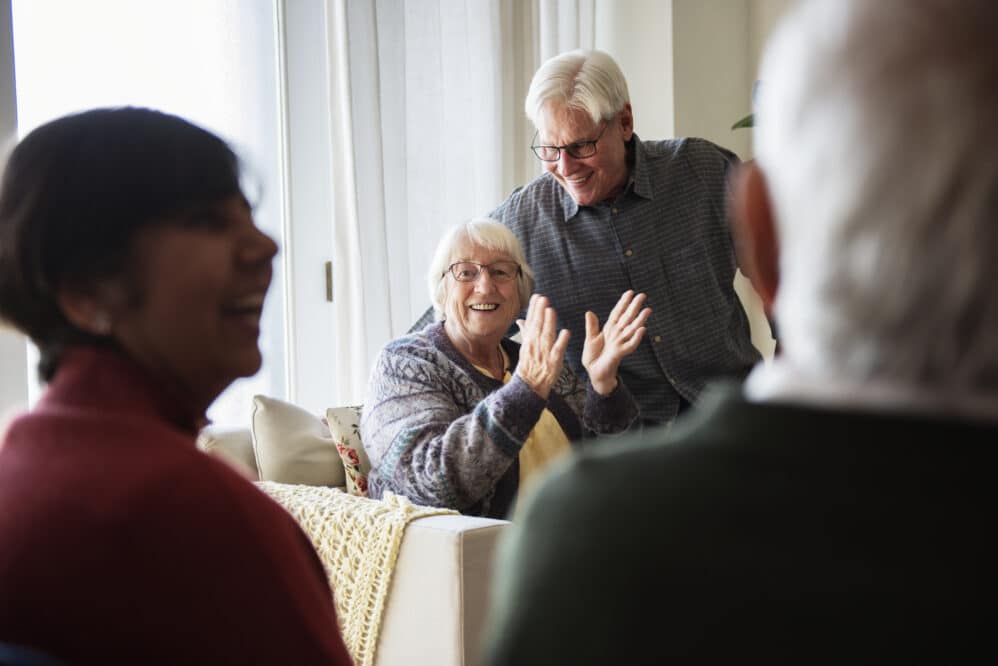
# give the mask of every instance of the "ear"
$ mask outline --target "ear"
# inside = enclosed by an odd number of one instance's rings
[[[762,300],[767,315],[772,319],[772,310],[779,284],[779,251],[777,233],[766,177],[756,163],[750,160],[739,165],[734,177],[732,209],[733,233],[740,268],[750,281]]]
[[[112,330],[113,318],[121,299],[116,297],[119,291],[112,283],[102,283],[97,285],[62,287],[58,290],[56,301],[60,309],[69,322],[81,330],[99,337],[109,336]]]
[[[625,142],[630,140],[633,134],[634,126],[632,107],[630,103],[626,103],[618,115],[621,125],[622,135]]]

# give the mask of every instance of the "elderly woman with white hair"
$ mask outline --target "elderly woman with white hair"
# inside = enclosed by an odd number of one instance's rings
[[[641,341],[650,309],[642,307],[646,296],[625,291],[600,330],[596,314],[587,311],[583,363],[589,377],[576,377],[563,361],[570,333],[557,330],[557,315],[544,296],[531,294],[535,280],[515,236],[503,225],[485,217],[453,227],[439,243],[427,277],[438,321],[388,344],[381,352],[371,374],[360,433],[372,465],[368,480],[370,497],[379,498],[387,490],[421,504],[452,508],[466,514],[507,518],[521,486],[585,436],[624,432],[638,416],[638,405],[616,374],[620,363]],[[505,337],[529,299],[526,318],[518,321],[522,345]]]

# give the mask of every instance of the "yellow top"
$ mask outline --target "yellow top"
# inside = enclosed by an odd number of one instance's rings
[[[569,452],[570,446],[566,435],[554,416],[546,407],[524,443],[519,455],[520,470],[518,496],[521,496],[529,481],[536,479],[537,474],[544,469],[553,461]],[[500,346],[505,368],[503,383],[508,383],[513,377],[508,367],[509,359],[505,351]],[[476,369],[491,377],[491,372],[475,364]]]

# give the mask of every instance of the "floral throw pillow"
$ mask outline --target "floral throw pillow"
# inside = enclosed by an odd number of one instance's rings
[[[345,471],[347,492],[353,495],[367,497],[367,476],[370,470],[370,463],[362,444],[359,432],[359,427],[362,406],[329,407],[326,412],[326,422],[334,441]]]

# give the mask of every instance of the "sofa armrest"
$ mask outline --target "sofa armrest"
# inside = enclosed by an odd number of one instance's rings
[[[459,515],[436,515],[412,520],[406,527],[394,569],[380,628],[375,660],[376,666],[473,666],[476,662],[480,639],[488,607],[494,554],[499,538],[510,522],[506,521]],[[255,481],[259,476],[250,429],[208,426],[198,436],[198,447],[207,453],[222,458]]]
[[[471,666],[476,663],[480,638],[488,607],[493,561],[498,538],[510,523],[506,521],[458,515],[439,515],[414,520],[407,526],[395,565],[374,659],[378,666]]]

